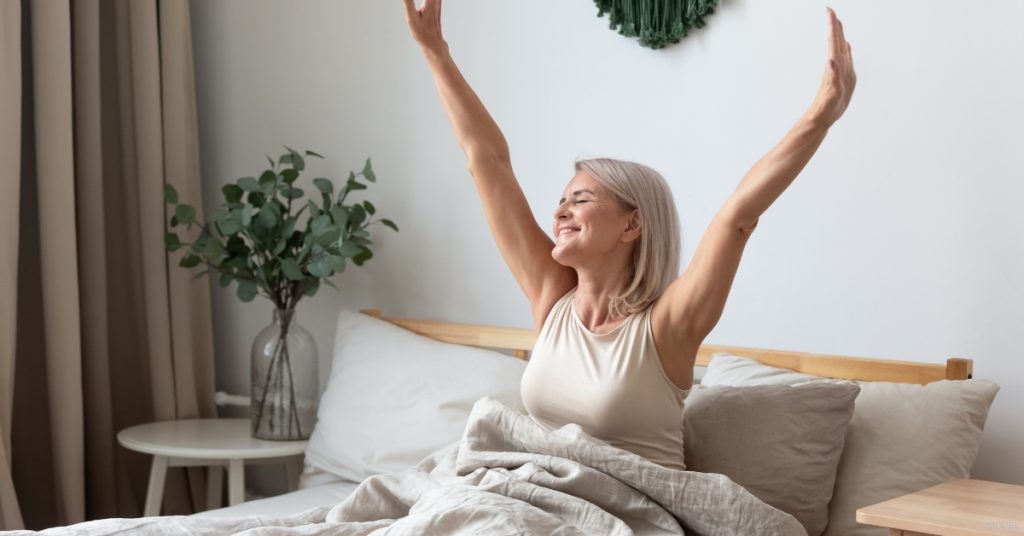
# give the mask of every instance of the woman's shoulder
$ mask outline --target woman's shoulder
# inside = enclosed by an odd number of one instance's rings
[[[548,329],[553,317],[562,313],[571,301],[571,299],[578,287],[574,286],[563,293],[564,289],[560,289],[557,295],[553,294],[548,301],[550,305],[546,306],[546,310],[542,316],[537,315],[537,318],[543,318],[543,320],[537,328],[540,333]]]

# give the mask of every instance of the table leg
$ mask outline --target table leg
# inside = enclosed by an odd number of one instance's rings
[[[211,510],[221,507],[221,503],[223,487],[224,471],[223,466],[211,466],[208,468],[207,497],[207,509]]]
[[[299,462],[299,456],[293,456],[287,458],[285,461],[285,467],[288,490],[293,491],[297,490],[299,473],[301,472]]]
[[[229,483],[228,489],[229,493],[229,505],[233,506],[244,502],[244,467],[243,460],[239,459],[229,459],[228,477]]]
[[[152,463],[143,515],[147,517],[158,516],[162,505],[162,500],[168,463],[168,457],[165,456],[155,455]]]

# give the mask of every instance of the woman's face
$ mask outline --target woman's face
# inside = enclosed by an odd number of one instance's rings
[[[567,185],[554,213],[553,233],[555,245],[551,256],[562,265],[576,266],[598,259],[612,259],[611,255],[621,248],[631,251],[633,246],[632,242],[640,236],[639,218],[634,217],[636,210],[626,210],[594,179],[584,171],[579,171]]]

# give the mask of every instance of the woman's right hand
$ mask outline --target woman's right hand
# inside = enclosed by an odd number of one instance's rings
[[[406,10],[407,20],[413,37],[424,49],[430,49],[446,45],[441,32],[441,0],[423,0],[422,6],[417,9],[414,0],[403,0]]]

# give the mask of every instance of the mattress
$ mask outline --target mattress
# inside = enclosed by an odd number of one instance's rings
[[[245,517],[257,515],[261,516],[284,517],[318,507],[338,504],[355,490],[358,484],[353,482],[343,481],[300,489],[296,491],[273,497],[246,502],[233,506],[197,513],[194,517]]]

